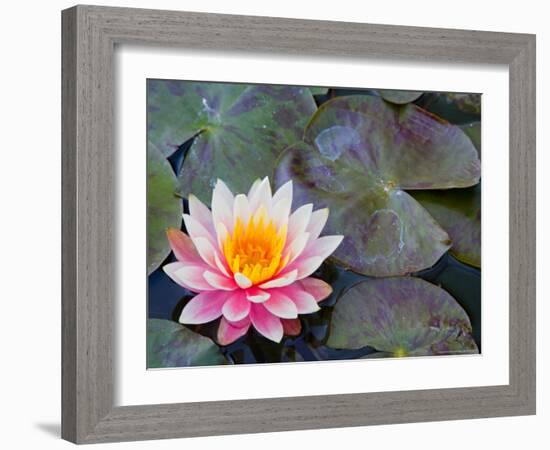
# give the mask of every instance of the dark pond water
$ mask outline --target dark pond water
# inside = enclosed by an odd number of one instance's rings
[[[302,324],[302,333],[295,337],[285,337],[280,344],[276,344],[260,336],[252,329],[242,338],[230,345],[222,348],[224,355],[235,363],[263,363],[352,359],[359,358],[375,352],[373,348],[367,347],[355,350],[339,350],[330,348],[325,345],[328,335],[333,306],[337,299],[344,291],[358,282],[370,278],[341,268],[326,261],[313,276],[323,279],[331,284],[334,290],[333,294],[319,305],[323,306],[317,313],[300,316]],[[440,286],[451,294],[462,306],[469,315],[473,328],[473,332],[477,345],[481,350],[481,275],[479,270],[462,263],[446,253],[433,267],[413,275]],[[177,321],[184,305],[192,298],[193,294],[174,283],[159,269],[149,276],[148,314],[150,318],[157,318]],[[189,326],[191,330],[214,339],[217,331],[218,320],[208,324]],[[171,255],[165,262],[170,262],[175,259]]]
[[[298,337],[285,337],[280,344],[273,343],[258,334],[252,327],[247,334],[235,342],[221,349],[224,354],[232,363],[265,363],[353,359],[360,358],[376,352],[373,348],[367,347],[355,350],[339,350],[330,348],[325,345],[328,335],[333,307],[338,297],[353,285],[369,278],[344,269],[332,264],[329,260],[313,275],[330,283],[334,291],[331,296],[320,304],[321,310],[313,314],[301,315],[302,331]],[[448,292],[458,301],[468,314],[472,323],[474,339],[481,351],[481,271],[462,263],[447,253],[433,267],[412,275],[440,286]],[[183,307],[194,295],[169,279],[160,268],[149,276],[148,285],[148,317],[177,321]],[[440,101],[436,95],[424,94],[416,103],[433,111],[455,124],[463,124],[479,119],[479,115],[457,111]],[[359,94],[373,94],[372,90],[332,89],[328,94],[314,97],[319,105],[336,96]],[[187,151],[192,144],[192,139],[182,145],[169,159],[175,172],[179,173]],[[218,320],[208,324],[189,326],[190,329],[210,338],[215,338],[218,324]],[[162,265],[175,260],[171,254]],[[183,200],[186,212],[187,203]]]

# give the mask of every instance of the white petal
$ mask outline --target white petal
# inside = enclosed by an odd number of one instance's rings
[[[318,238],[327,222],[329,214],[329,209],[324,207],[323,209],[317,210],[312,213],[309,223],[306,229],[310,234],[310,242]]]
[[[212,201],[212,214],[214,225],[223,222],[230,233],[233,229],[233,212],[234,196],[222,180],[218,180],[213,190]]]
[[[285,257],[289,254],[289,259],[287,264],[293,261],[302,253],[306,246],[309,240],[309,233],[305,232],[297,236],[294,240],[287,248],[285,253]]]
[[[250,209],[249,202],[247,196],[243,194],[240,194],[235,197],[233,209],[233,217],[236,224],[237,219],[240,219],[242,224],[246,227],[249,221],[250,217]]]
[[[227,291],[232,291],[238,288],[233,280],[222,275],[209,271],[205,271],[203,274],[204,279],[214,288]]]
[[[332,235],[328,236],[324,236],[319,238],[314,241],[309,243],[306,249],[303,253],[303,255],[308,257],[313,256],[318,256],[324,259],[332,254],[340,244],[344,237],[341,235]]]
[[[285,197],[281,199],[281,200],[274,204],[271,213],[271,218],[273,222],[278,229],[288,224],[291,207],[292,201],[292,197]]]
[[[308,258],[300,259],[294,263],[293,267],[294,266],[298,272],[297,279],[300,280],[307,277],[316,271],[320,267],[323,262],[325,258],[316,256]]]
[[[263,289],[267,289],[281,287],[286,286],[292,283],[296,280],[298,274],[298,270],[293,270],[280,276],[258,286]]]
[[[255,191],[248,197],[250,206],[250,210],[253,215],[257,211],[259,207],[263,205],[265,209],[269,212],[272,206],[272,194],[269,180],[266,176],[260,183]]]
[[[296,210],[290,215],[288,225],[287,240],[287,244],[293,241],[297,236],[305,231],[310,221],[312,213],[313,208],[313,204],[307,204],[300,207]]]
[[[237,273],[234,275],[234,279],[238,286],[243,289],[246,289],[252,286],[252,281],[246,277],[246,276],[241,273]]]
[[[208,207],[201,202],[194,194],[190,194],[188,198],[189,208],[190,215],[194,218],[200,223],[209,231],[211,235],[215,234],[214,226],[212,218],[212,214]]]
[[[287,182],[277,190],[273,196],[272,202],[274,205],[283,199],[287,198],[285,199],[292,201],[293,190],[292,185],[292,179]]]
[[[232,277],[231,276],[226,266],[218,254],[218,252],[214,252],[214,258],[216,266],[221,273],[228,277]],[[224,259],[225,261],[225,256]]]
[[[246,291],[246,295],[248,300],[254,303],[262,303],[269,299],[270,297],[270,293],[266,291],[264,291],[256,287],[252,287]]]
[[[223,222],[219,222],[216,226],[217,236],[217,241],[219,249],[223,252],[223,245],[229,236],[229,232],[228,232],[227,228]]]
[[[198,238],[205,238],[209,240],[214,244],[215,242],[214,238],[208,230],[196,219],[188,214],[183,214],[183,218],[189,237],[194,241]]]
[[[253,183],[247,195],[248,199],[250,200],[250,199],[254,194],[260,184],[262,180],[259,178],[258,177]]]
[[[193,242],[202,260],[212,267],[217,269],[215,258],[216,250],[209,239],[202,237],[193,238]]]

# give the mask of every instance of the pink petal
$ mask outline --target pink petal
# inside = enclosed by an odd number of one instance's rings
[[[172,228],[167,229],[167,237],[171,248],[176,258],[180,261],[189,264],[195,264],[200,263],[201,259],[190,237],[178,229]]]
[[[301,332],[302,326],[299,318],[295,318],[297,319],[281,319],[281,321],[283,328],[284,335],[291,336],[298,336]]]
[[[204,271],[203,276],[206,281],[215,289],[230,291],[237,289],[237,286],[233,280],[218,273],[210,271]]]
[[[253,325],[256,330],[265,337],[277,343],[280,342],[283,336],[283,327],[280,319],[272,314],[261,304],[251,304],[250,318]]]
[[[211,212],[206,205],[204,205],[194,194],[190,194],[188,198],[189,208],[190,215],[200,223],[203,227],[207,229],[209,233],[213,236],[215,235],[215,231]]]
[[[205,238],[209,240],[212,244],[216,244],[215,236],[210,233],[200,222],[188,214],[183,214],[183,218],[187,231],[194,243],[196,238]]]
[[[220,222],[224,224],[229,232],[233,232],[233,212],[234,196],[224,182],[218,179],[213,191],[212,200],[212,213],[214,225],[217,226]]]
[[[228,277],[231,277],[227,266],[225,262],[225,257],[223,257],[223,261],[217,252],[214,253],[214,258],[216,266],[221,273]]]
[[[290,215],[288,226],[287,235],[287,245],[294,240],[298,236],[304,232],[305,232],[311,218],[313,206],[312,204],[307,204],[300,207]]]
[[[286,273],[275,278],[274,278],[267,282],[259,285],[260,288],[264,289],[268,289],[286,286],[294,282],[297,278],[298,270],[293,270]]]
[[[211,291],[215,289],[203,278],[203,274],[206,269],[206,266],[189,266],[184,263],[178,262],[163,265],[163,269],[168,276],[174,281],[185,288],[194,292]]]
[[[223,317],[221,318],[217,334],[217,340],[220,345],[228,345],[232,343],[242,336],[246,334],[250,326],[250,321],[247,317],[246,323],[241,326],[236,326],[235,324],[228,321]]]
[[[302,279],[298,282],[303,288],[305,290],[314,297],[315,301],[319,302],[325,299],[331,295],[333,291],[332,287],[329,284],[322,280],[311,277]]]
[[[285,318],[289,319],[296,318],[298,314],[297,308],[295,304],[292,300],[279,290],[272,290],[270,298],[262,304],[267,310],[276,316],[281,318]]]
[[[304,290],[299,283],[295,283],[279,290],[286,296],[294,303],[299,314],[308,314],[316,312],[320,309],[313,295]]]
[[[222,307],[226,300],[229,293],[222,291],[212,291],[210,292],[202,292],[190,300],[183,309],[179,319],[179,323],[190,324],[200,324],[209,322],[216,319],[222,315]]]
[[[309,224],[307,226],[306,231],[310,233],[310,243],[319,237],[328,219],[329,213],[328,208],[324,208],[313,212],[311,216]]]
[[[325,258],[314,256],[316,257],[304,258],[300,258],[294,262],[290,268],[294,268],[295,271],[297,271],[297,275],[296,279],[300,280],[307,277],[316,271],[320,267],[323,262]]]
[[[192,239],[198,252],[203,261],[213,268],[217,268],[216,259],[216,255],[217,251],[216,249],[210,240],[204,237],[196,237]]]
[[[321,257],[325,259],[333,253],[343,240],[343,235],[332,235],[330,236],[324,236],[317,239],[309,244],[303,254],[309,257],[313,256],[317,256]]]
[[[291,244],[287,247],[286,251],[285,256],[288,255],[289,257],[288,263],[290,263],[296,259],[304,250],[309,239],[309,233],[305,232],[297,236]]]
[[[234,275],[234,279],[238,286],[242,289],[246,289],[252,286],[252,281],[246,277],[246,276],[241,273],[237,273],[235,274]]]
[[[342,241],[343,236],[338,236],[324,236],[309,243],[297,259],[286,267],[282,273],[297,269],[298,273],[297,279],[300,280],[310,275],[317,270],[326,258],[331,255]]]
[[[248,300],[254,303],[262,303],[266,301],[270,296],[269,292],[264,291],[254,286],[246,290],[246,293]]]
[[[224,304],[222,310],[223,316],[228,320],[232,322],[237,322],[243,319],[248,316],[250,309],[251,303],[247,300],[245,292],[241,290],[239,290],[232,293],[230,297]]]
[[[250,219],[251,211],[249,204],[248,199],[245,194],[240,194],[235,197],[233,208],[233,215],[234,221],[240,218],[241,223],[246,227]]]

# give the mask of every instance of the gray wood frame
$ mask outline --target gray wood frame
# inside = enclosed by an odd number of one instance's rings
[[[535,39],[534,35],[256,17],[88,6],[76,6],[62,12],[62,107],[63,276],[62,281],[62,438],[78,443],[86,443],[262,432],[347,426],[535,414]],[[510,69],[510,384],[500,386],[250,400],[113,407],[112,354],[115,262],[113,258],[114,174],[113,54],[115,45],[125,43],[249,52],[321,55],[325,57],[384,58],[424,61],[506,64]]]

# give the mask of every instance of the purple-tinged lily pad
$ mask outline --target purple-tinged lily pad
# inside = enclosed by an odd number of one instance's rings
[[[459,128],[442,121],[412,104],[398,107],[372,96],[349,96],[329,101],[319,109],[306,129],[305,140],[292,146],[281,155],[275,174],[276,186],[293,179],[295,206],[312,202],[317,207],[329,207],[331,211],[327,227],[327,234],[344,234],[344,240],[333,255],[335,260],[357,272],[378,277],[407,274],[432,266],[450,247],[450,238],[439,225],[404,189],[438,189],[469,186],[478,183],[480,167],[477,153],[470,140]]]
[[[366,280],[350,288],[336,303],[332,316],[331,328],[327,345],[340,349],[353,349],[369,346],[380,352],[387,352],[395,356],[408,356],[454,354],[470,354],[479,352],[471,334],[472,330],[469,318],[464,310],[453,297],[444,290],[419,278],[407,277]]]
[[[218,346],[210,339],[199,334],[195,333],[178,323],[169,320],[153,319],[147,319],[147,368],[187,367],[192,366],[224,365],[229,363],[220,351]]]
[[[317,108],[311,92],[308,88],[297,87],[219,83],[209,83],[163,80],[148,80],[148,137],[167,155],[171,154],[190,138],[195,137],[185,157],[179,177],[178,194],[185,197],[191,192],[209,205],[212,188],[218,178],[222,178],[234,192],[246,192],[254,180],[272,174],[276,159],[284,148],[301,138],[308,120]]]
[[[456,258],[465,263],[480,268],[481,266],[481,183],[476,186],[464,189],[413,191],[409,193],[430,213],[449,235],[452,241],[452,246],[450,251]],[[461,126],[470,139],[481,155],[481,127],[479,122]]]
[[[473,187],[464,189],[456,189],[437,191],[433,190],[427,191],[415,191],[410,194],[430,213],[449,235],[452,241],[451,253],[458,259],[463,262],[479,268],[481,267],[481,185],[479,184]]]
[[[183,208],[181,199],[174,194],[177,184],[177,180],[169,163],[156,146],[149,142],[147,148],[147,265],[149,274],[155,270],[170,253],[170,249],[166,235],[166,228],[180,228],[182,219]]]
[[[378,90],[379,95],[385,100],[391,103],[395,104],[400,105],[413,102],[419,98],[423,93],[418,91],[392,90]]]

